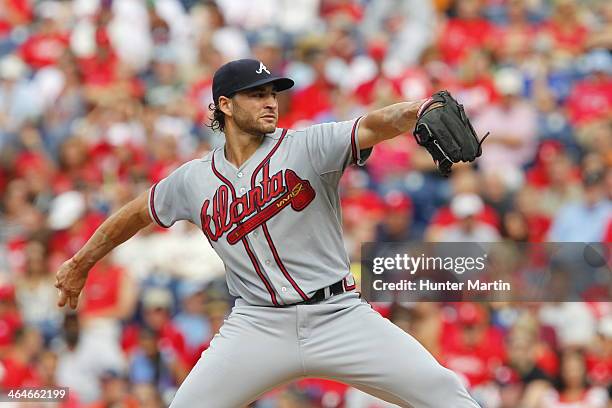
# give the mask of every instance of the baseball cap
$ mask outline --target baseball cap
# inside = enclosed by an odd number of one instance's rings
[[[465,194],[460,194],[453,198],[450,207],[452,212],[455,217],[459,218],[463,218],[476,215],[480,213],[484,209],[484,205],[481,198],[478,195],[470,193],[463,193]]]
[[[506,95],[519,95],[523,88],[523,80],[520,71],[514,68],[506,67],[508,68],[502,68],[495,76],[494,81],[497,89],[501,94]]]
[[[288,78],[273,75],[265,65],[260,61],[253,59],[239,59],[227,63],[220,67],[215,73],[213,77],[213,97],[215,105],[221,96],[231,97],[238,92],[257,87],[269,84],[273,84],[277,91],[283,91],[293,87],[294,81]]]
[[[85,198],[82,193],[75,191],[67,191],[56,197],[51,203],[48,218],[48,225],[53,230],[62,230],[70,227],[85,214],[87,207]]]
[[[384,198],[384,201],[386,205],[386,209],[388,212],[405,211],[410,211],[412,208],[412,202],[409,196],[399,191],[394,190],[386,194]]]
[[[483,323],[486,321],[486,313],[480,305],[473,303],[461,303],[458,308],[458,320],[460,324],[467,325],[475,325]]]
[[[143,307],[144,309],[167,308],[167,309],[171,307],[173,301],[172,294],[167,290],[163,288],[152,287],[147,289],[143,296],[142,301]]]

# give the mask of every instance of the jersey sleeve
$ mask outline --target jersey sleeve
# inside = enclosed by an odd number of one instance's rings
[[[190,163],[185,163],[166,177],[151,187],[149,194],[149,212],[152,219],[159,225],[165,228],[171,227],[176,221],[183,220],[191,220],[190,212],[188,204],[190,199],[187,196],[186,181],[188,165]]]
[[[340,122],[328,123],[314,125],[305,129],[306,133],[306,146],[314,168],[318,171],[320,175],[333,172],[342,172],[349,164],[364,165],[373,148],[364,149],[360,149],[357,136],[360,118],[353,120]]]

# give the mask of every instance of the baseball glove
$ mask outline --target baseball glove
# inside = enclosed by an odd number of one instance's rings
[[[489,134],[489,132],[479,141],[477,136],[462,106],[452,97],[448,91],[439,91],[422,104],[417,114],[417,122],[413,133],[419,145],[424,146],[432,156],[442,175],[446,176],[450,175],[452,164],[459,162],[472,162],[482,154],[481,145]]]

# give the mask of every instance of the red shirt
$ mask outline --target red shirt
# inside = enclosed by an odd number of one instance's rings
[[[51,252],[64,254],[66,259],[74,255],[87,241],[93,234],[97,228],[101,225],[104,220],[104,215],[97,213],[90,213],[85,215],[80,226],[74,230],[60,230],[55,232],[52,236],[49,245]]]
[[[125,271],[120,266],[114,265],[106,265],[98,264],[90,270],[84,290],[85,295],[84,297],[81,311],[85,315],[109,308],[116,305],[119,301],[121,285]]]
[[[544,242],[546,239],[548,231],[552,222],[551,218],[543,215],[537,215],[533,214],[526,217],[527,224],[529,229],[529,242]]]
[[[554,49],[564,49],[574,54],[578,54],[582,52],[589,34],[588,30],[583,25],[576,25],[572,27],[569,27],[564,24],[560,24],[554,21],[552,21],[545,25],[543,32],[549,35],[554,42]]]
[[[11,345],[12,343],[15,331],[22,326],[22,321],[20,316],[18,312],[9,311],[0,315],[0,348]]]
[[[197,120],[200,122],[207,121],[208,117],[212,115],[208,108],[209,104],[213,102],[212,89],[212,77],[206,77],[194,83],[188,93],[188,98],[195,106],[197,110]]]
[[[375,192],[368,190],[363,190],[363,191],[342,198],[341,204],[344,222],[348,224],[358,223],[365,217],[371,219],[379,219],[384,214],[385,208],[384,204],[380,197]]]
[[[0,196],[4,195],[4,191],[6,186],[8,182],[8,177],[3,169],[0,168]]]
[[[452,370],[464,376],[472,387],[487,382],[493,378],[495,370],[502,364],[505,359],[505,347],[502,333],[498,329],[491,327],[484,328],[485,332],[481,340],[477,344],[471,345],[466,344],[462,335],[462,327],[458,324],[450,324],[445,331],[442,343],[443,354],[442,361],[443,365]]]
[[[529,24],[523,25],[513,25],[505,27],[496,27],[494,41],[496,50],[500,51],[505,56],[510,56],[523,55],[530,51],[534,39],[539,31],[537,27]]]
[[[47,159],[41,153],[33,151],[23,151],[16,156],[13,166],[16,176],[23,177],[29,173],[38,172],[51,172],[51,167]]]
[[[597,81],[587,80],[576,83],[571,92],[566,103],[570,120],[575,124],[583,124],[609,116],[612,111],[612,77],[607,77],[604,81],[600,82]]]
[[[395,177],[403,177],[412,167],[411,160],[414,152],[418,147],[412,135],[405,135],[394,139],[386,141],[377,145],[368,161],[368,169],[373,180],[377,182],[383,182],[387,179]]]
[[[599,356],[592,354],[588,354],[586,357],[587,372],[589,378],[593,383],[603,385],[612,383],[612,356]]]
[[[192,359],[187,350],[184,338],[180,331],[174,327],[171,321],[168,321],[161,329],[158,334],[158,340],[160,348],[169,347],[179,356],[184,363],[190,364]],[[124,351],[128,354],[135,350],[138,345],[140,326],[135,324],[126,327],[123,333],[121,345]]]
[[[491,77],[487,75],[485,75],[470,81],[465,81],[454,84],[457,88],[454,91],[458,100],[465,105],[466,110],[470,113],[480,112],[485,107],[498,101],[500,99],[493,81]]]
[[[105,57],[95,55],[92,57],[80,60],[79,64],[83,77],[83,81],[86,85],[103,87],[108,86],[115,82],[117,76],[116,74],[119,61],[117,57],[109,50],[107,51],[111,54]]]
[[[460,62],[470,50],[483,47],[489,41],[493,38],[493,27],[487,20],[483,19],[466,20],[455,18],[449,20],[443,29],[439,41],[439,46],[443,60],[446,62],[454,65]]]
[[[3,14],[8,15],[8,14],[12,15],[12,22],[0,15],[0,37],[2,37],[10,32],[13,27],[19,24],[26,24],[32,20],[32,6],[30,1],[26,0],[6,0],[1,4],[8,10]]]
[[[330,94],[330,88],[328,84],[322,81],[317,81],[309,86],[293,94],[291,100],[291,107],[290,114],[293,122],[306,119],[307,120],[312,120],[322,114],[331,110],[332,106]]]
[[[33,387],[39,384],[37,373],[35,369],[31,365],[23,363],[8,356],[0,360],[0,365],[3,369],[3,374],[0,378],[0,386],[4,389],[27,387]]]
[[[382,87],[390,89],[394,97],[399,98],[401,94],[401,89],[398,82],[383,76],[376,76],[376,77],[358,86],[354,92],[354,95],[359,103],[366,106],[371,104],[375,100],[376,92]]]
[[[34,34],[24,42],[20,48],[20,53],[23,60],[31,66],[36,69],[55,64],[59,58],[63,55],[67,48],[69,43],[68,35],[61,33],[51,33],[49,34]]]

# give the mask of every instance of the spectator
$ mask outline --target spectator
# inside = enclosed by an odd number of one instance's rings
[[[171,356],[174,364],[181,369],[182,376],[186,375],[186,364],[189,359],[187,353],[184,337],[172,322],[170,314],[173,301],[172,295],[168,290],[161,288],[153,287],[146,290],[142,298],[143,320],[143,325],[132,324],[125,329],[123,335],[122,343],[124,350],[131,355],[144,340],[147,347],[152,341],[169,356]],[[145,330],[148,332],[142,335],[141,330]],[[146,352],[152,352],[150,348],[146,348]],[[152,335],[154,340],[149,341]]]
[[[56,338],[51,348],[59,355],[57,366],[57,383],[77,393],[79,400],[85,403],[90,403],[100,398],[101,391],[98,385],[99,378],[106,370],[114,370],[118,371],[125,370],[126,363],[120,349],[109,344],[105,341],[99,342],[95,332],[88,332],[82,329],[77,314],[66,314],[64,320],[62,338]]]
[[[490,242],[499,240],[499,234],[493,227],[476,219],[476,215],[481,213],[484,209],[484,205],[480,197],[474,194],[460,194],[453,198],[451,205],[451,212],[458,222],[443,229],[437,239],[442,242]]]
[[[588,34],[588,30],[581,22],[582,15],[580,8],[575,0],[559,0],[555,4],[552,17],[545,27],[543,31],[546,41],[550,41],[549,48],[565,57],[570,58],[581,53],[584,49]]]
[[[47,256],[45,242],[32,240],[27,245],[25,249],[26,258],[24,275],[16,282],[16,295],[19,307],[25,324],[35,327],[40,331],[46,341],[50,340],[59,333],[62,319],[60,312],[56,307],[57,292],[53,286],[54,281],[49,270],[49,265]]]
[[[136,305],[138,292],[129,273],[119,266],[113,264],[106,258],[90,270],[85,288],[87,294],[83,296],[80,312],[84,326],[92,325],[105,328],[103,336],[107,337],[110,342],[117,343],[120,337],[120,322],[127,320],[132,316]]]
[[[20,47],[19,54],[28,65],[34,69],[39,69],[50,65],[54,65],[68,48],[68,38],[67,34],[62,28],[57,20],[60,14],[61,5],[56,2],[44,2],[37,5],[36,12],[40,20],[34,27],[34,32]]]
[[[528,7],[528,2],[524,0],[510,0],[507,5],[506,14],[507,21],[505,25],[497,28],[496,33],[494,52],[502,63],[509,63],[513,61],[522,61],[528,57],[529,53],[533,46],[533,39],[537,34],[538,28],[530,19]]]
[[[412,202],[408,196],[398,191],[391,191],[385,197],[385,214],[381,224],[378,225],[376,242],[407,242],[413,234],[411,231],[412,217]]]
[[[443,364],[447,367],[461,375],[468,383],[470,387],[484,385],[493,379],[494,372],[503,362],[505,358],[505,349],[500,331],[487,325],[488,314],[481,304],[464,302],[458,305],[456,311],[456,321],[450,323],[442,340]]]
[[[58,358],[57,354],[49,350],[44,350],[39,357],[37,361],[37,372],[39,380],[37,386],[41,388],[59,388],[60,386],[57,382],[57,370]],[[80,402],[77,393],[73,390],[69,390],[66,399],[62,404],[62,408],[76,408],[80,407]]]
[[[100,378],[102,391],[102,395],[99,401],[89,405],[88,408],[103,408],[111,406],[118,406],[124,408],[135,408],[139,407],[137,400],[129,392],[129,385],[126,377],[119,372],[110,370],[103,373]]]
[[[521,96],[523,85],[521,74],[517,70],[508,68],[500,71],[495,78],[496,88],[502,96],[499,104],[490,105],[485,108],[475,121],[474,126],[479,134],[491,132],[490,140],[487,140],[487,154],[483,156],[479,163],[484,173],[503,167],[504,174],[511,176],[522,171],[522,167],[528,164],[533,158],[535,153],[536,141],[537,120],[535,110]]]
[[[173,318],[173,322],[185,339],[186,347],[189,354],[193,354],[196,349],[203,343],[211,338],[211,330],[210,323],[204,314],[205,302],[206,297],[204,285],[198,282],[184,281],[179,285],[179,297],[181,304],[181,311]],[[200,355],[195,355],[196,362]]]
[[[586,366],[584,353],[578,350],[569,349],[562,352],[561,359],[561,363],[560,370],[556,385],[556,389],[549,392],[542,397],[540,406],[544,407],[559,408],[574,407],[583,408],[604,408],[608,406],[609,399],[606,390],[601,388],[589,386],[586,375]]]
[[[588,76],[584,79],[575,83],[567,100],[568,115],[572,123],[577,126],[583,126],[599,119],[609,118],[610,111],[612,110],[612,71],[612,57],[607,50],[597,50],[589,54],[584,61]]]
[[[13,286],[5,284],[0,286],[0,357],[5,355],[13,343],[18,331],[22,329],[23,325],[21,314],[15,302],[15,292]]]
[[[40,108],[36,95],[36,90],[32,83],[26,79],[27,67],[21,59],[15,55],[3,56],[0,60],[0,147],[4,147],[8,142],[13,141],[20,127],[28,120],[37,118],[40,114]]]
[[[568,204],[559,210],[558,214],[554,220],[549,233],[549,240],[559,242],[598,242],[603,239],[606,227],[612,215],[612,208],[609,200],[605,195],[604,174],[600,172],[584,174],[583,181],[585,187],[584,200],[581,202]],[[578,219],[583,221],[580,223],[575,223]]]
[[[28,327],[24,327],[16,330],[13,334],[13,343],[6,355],[0,358],[0,364],[2,375],[0,378],[0,387],[5,391],[12,389],[28,387],[36,387],[39,381],[35,366],[35,359],[42,350],[43,342],[42,335],[34,328]]]
[[[158,340],[157,333],[150,329],[145,328],[139,331],[138,347],[133,351],[130,363],[130,381],[135,384],[150,384],[156,387],[163,396],[167,396],[173,394],[187,374],[185,368],[174,350],[169,345],[165,345]]]
[[[438,43],[444,61],[452,65],[456,65],[461,62],[469,50],[477,49],[489,47],[488,42],[494,38],[493,33],[493,28],[489,21],[482,17],[482,2],[475,0],[460,0],[455,3],[456,17],[451,17],[446,23],[439,36]]]
[[[134,396],[137,400],[139,407],[144,408],[165,408],[162,398],[157,389],[154,385],[150,384],[142,383],[144,384],[136,384],[132,387]]]
[[[384,1],[368,2],[364,12],[364,19],[360,25],[361,30],[369,38],[384,32],[388,38],[389,50],[384,60],[392,67],[412,66],[417,63],[422,52],[433,40],[435,20],[432,5],[428,2],[413,0],[403,0],[399,1],[383,0]]]

